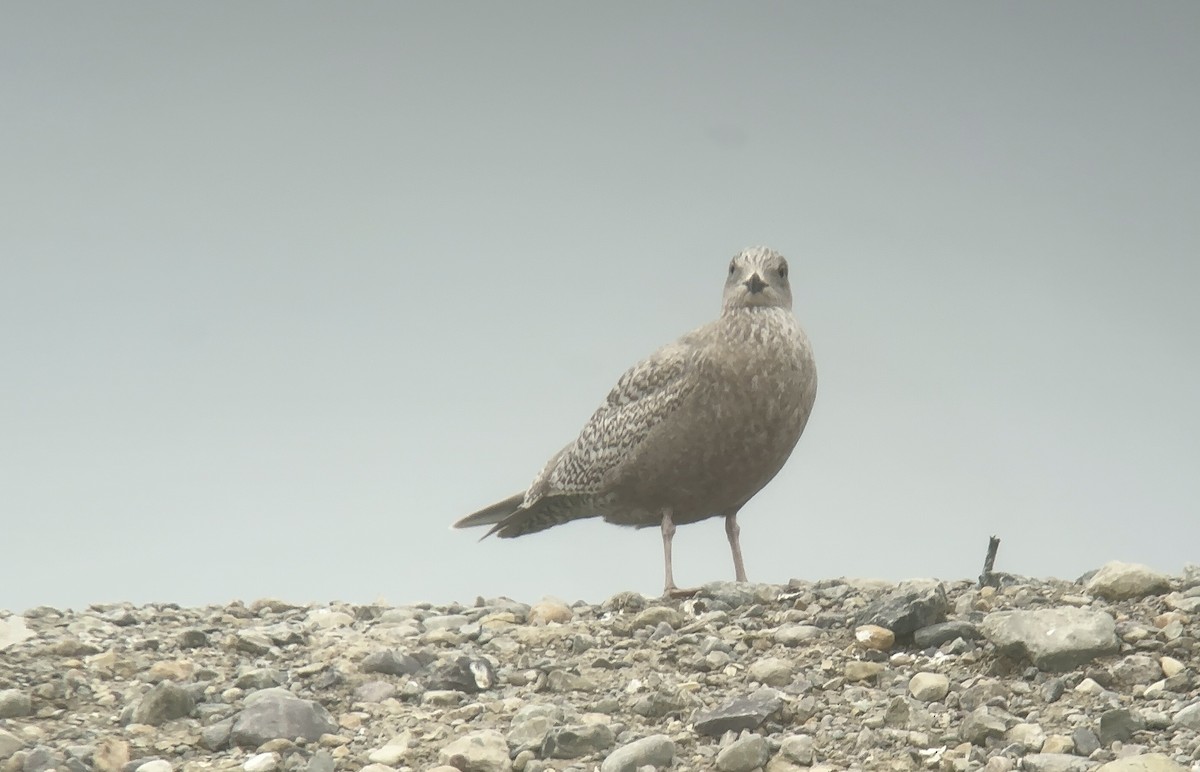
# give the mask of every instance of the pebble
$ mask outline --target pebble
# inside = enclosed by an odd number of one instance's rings
[[[949,690],[949,678],[943,674],[937,673],[922,672],[916,674],[910,679],[908,687],[910,693],[914,698],[923,702],[933,702],[942,700],[947,694]]]
[[[530,606],[503,598],[397,607],[343,603],[296,605],[278,599],[210,606],[103,604],[76,611],[37,608],[20,615],[0,613],[0,772],[154,772],[244,769],[248,772],[431,772],[661,772],[665,769],[782,772],[888,769],[919,770],[1179,772],[1200,760],[1200,686],[1193,663],[1200,660],[1200,570],[1147,585],[1128,597],[1105,597],[1095,572],[1078,582],[1005,576],[998,587],[977,588],[971,580],[892,583],[846,579],[791,582],[784,586],[714,583],[687,600],[651,599],[631,592],[594,604],[546,599]]]

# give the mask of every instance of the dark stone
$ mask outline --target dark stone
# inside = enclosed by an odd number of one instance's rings
[[[223,750],[229,746],[233,722],[233,718],[228,718],[204,728],[201,732],[199,743],[201,747],[211,751]]]
[[[236,687],[250,691],[270,688],[282,685],[284,680],[283,675],[274,669],[265,668],[248,671],[239,676],[235,682]]]
[[[256,748],[268,740],[281,739],[293,740],[298,737],[314,742],[323,734],[336,732],[338,726],[326,709],[318,703],[299,698],[282,688],[273,688],[254,692],[246,698],[244,709],[235,717],[231,732],[231,742],[241,747]]]
[[[693,727],[696,732],[703,735],[718,737],[729,731],[738,732],[757,728],[783,705],[780,693],[773,689],[760,689],[747,697],[736,699],[726,703],[711,711],[699,714],[693,719]]]
[[[1107,711],[1101,715],[1099,725],[1099,741],[1102,747],[1110,747],[1114,741],[1127,742],[1131,739],[1134,733],[1145,728],[1145,723],[1140,716],[1127,709],[1122,708]]]
[[[1065,681],[1061,678],[1051,678],[1044,683],[1041,688],[1041,694],[1043,699],[1048,703],[1056,702],[1063,694],[1065,690]]]
[[[1090,728],[1084,727],[1079,727],[1072,732],[1071,736],[1075,746],[1075,751],[1077,755],[1084,756],[1089,756],[1101,747],[1100,742],[1096,734]]]
[[[973,711],[965,717],[960,727],[960,739],[978,746],[984,746],[989,739],[1003,737],[1007,728],[1005,721],[997,716],[991,714],[985,706]]]
[[[497,675],[491,663],[487,659],[462,656],[431,668],[429,674],[423,679],[428,689],[435,690],[455,690],[467,693],[477,693],[491,688],[497,684]]]
[[[900,587],[869,604],[859,612],[855,621],[856,625],[873,624],[887,628],[900,637],[909,635],[922,628],[945,621],[949,606],[944,587],[939,583],[931,585],[915,587]]]
[[[913,634],[913,641],[916,646],[923,649],[936,647],[958,638],[966,640],[976,640],[981,638],[982,634],[977,625],[967,621],[957,620],[938,623],[919,628]]]
[[[190,714],[195,706],[195,699],[188,690],[172,682],[161,682],[148,691],[134,710],[131,717],[133,722],[157,726],[171,720],[181,718]]]
[[[391,675],[414,675],[423,668],[424,664],[411,655],[388,649],[372,653],[363,659],[361,668],[364,673],[381,673]]]
[[[201,630],[197,629],[189,629],[183,631],[178,634],[177,639],[178,646],[183,649],[197,648],[207,646],[209,642],[207,634]]]
[[[307,765],[306,772],[334,772],[335,768],[335,763],[331,754],[326,749],[320,749],[312,756]]]
[[[547,734],[541,746],[541,757],[566,759],[577,758],[610,748],[615,743],[615,736],[612,729],[603,723],[552,728]]]

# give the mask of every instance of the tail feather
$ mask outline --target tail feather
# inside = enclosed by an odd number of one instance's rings
[[[504,518],[496,522],[485,536],[496,534],[501,538],[513,538],[541,531],[574,520],[597,516],[591,497],[576,495],[560,495],[541,498],[534,502],[528,507],[520,506]]]
[[[466,528],[499,523],[507,518],[520,508],[526,494],[522,492],[491,505],[461,519],[453,524],[453,528]]]

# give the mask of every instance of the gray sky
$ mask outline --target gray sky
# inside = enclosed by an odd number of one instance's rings
[[[812,419],[789,465],[741,514],[743,547],[751,580],[977,575],[989,533],[1002,537],[998,570],[1070,577],[1115,558],[1173,571],[1200,558],[1200,365],[1197,360],[1200,223],[1200,3],[1087,3],[797,4],[7,3],[0,14],[0,609],[124,600],[196,603],[273,595],[295,600],[472,601],[476,595],[600,600],[619,590],[661,590],[660,535],[584,521],[518,540],[477,542],[479,531],[449,531],[452,520],[525,487],[550,454],[571,439],[626,366],[717,313],[726,262],[742,246],[769,244],[791,259],[797,314],[815,343],[821,386]],[[681,585],[733,577],[720,520],[680,528],[675,573]]]

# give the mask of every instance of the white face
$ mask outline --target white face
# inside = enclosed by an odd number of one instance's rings
[[[791,308],[792,300],[786,260],[779,254],[770,249],[760,247],[743,250],[731,260],[724,292],[724,304],[725,308],[740,307],[774,307]]]

